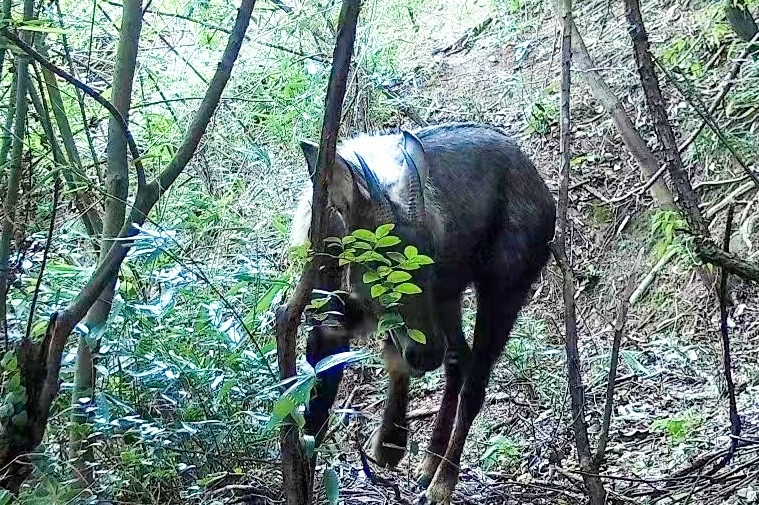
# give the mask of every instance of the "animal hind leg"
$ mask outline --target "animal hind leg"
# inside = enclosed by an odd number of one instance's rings
[[[371,443],[373,459],[381,466],[395,467],[404,456],[408,435],[408,427],[406,417],[410,378],[409,369],[398,350],[391,340],[386,339],[383,354],[386,369],[390,378],[387,401],[381,425],[374,435]]]
[[[458,400],[458,407],[453,432],[443,459],[438,467],[430,485],[420,500],[420,503],[431,504],[448,503],[458,480],[460,460],[469,431],[484,402],[485,392],[492,368],[500,355],[519,312],[529,285],[519,289],[509,283],[489,281],[478,285],[478,309],[475,327],[472,363],[465,378]]]

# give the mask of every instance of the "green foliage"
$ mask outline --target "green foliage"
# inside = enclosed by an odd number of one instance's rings
[[[701,424],[702,420],[696,416],[688,414],[689,415],[674,416],[655,420],[651,425],[652,430],[665,434],[672,442],[679,443],[686,441]]]
[[[0,379],[2,386],[0,393],[2,397],[0,404],[0,426],[5,427],[0,435],[0,443],[7,444],[13,443],[13,436],[21,429],[25,429],[27,418],[26,406],[27,398],[26,388],[22,382],[21,372],[18,365],[17,351],[13,349],[6,352],[0,362]]]
[[[688,254],[688,240],[677,232],[688,228],[687,224],[678,211],[670,210],[662,210],[657,212],[652,216],[650,232],[655,242],[653,249],[654,259],[658,260],[666,254],[673,248],[677,249],[679,254],[686,257]]]
[[[377,299],[387,312],[379,320],[379,331],[386,331],[403,326],[402,318],[392,309],[399,305],[403,296],[420,294],[423,290],[411,281],[412,276],[409,272],[434,263],[430,257],[419,253],[415,246],[406,245],[401,253],[398,247],[402,239],[389,234],[394,228],[394,224],[383,224],[374,231],[359,229],[344,238],[328,237],[325,241],[329,248],[336,248],[341,251],[336,256],[340,265],[356,264],[360,266],[363,272],[362,282],[370,286],[370,295]],[[419,329],[409,329],[408,334],[414,340],[421,343],[426,343],[426,337]],[[394,247],[399,250],[389,250]]]
[[[556,100],[546,98],[537,101],[532,104],[529,114],[526,119],[525,130],[531,134],[546,135],[550,132],[552,127],[558,124],[559,114],[558,108],[556,105]]]
[[[520,449],[510,437],[500,434],[491,437],[487,443],[487,447],[482,456],[482,465],[485,470],[489,470],[495,467],[499,467],[511,468],[516,466],[520,460],[521,453]]]

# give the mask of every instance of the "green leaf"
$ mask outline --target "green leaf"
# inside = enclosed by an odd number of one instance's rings
[[[309,458],[313,456],[315,449],[315,437],[312,435],[301,435],[301,443],[305,453]]]
[[[394,246],[400,243],[402,241],[398,237],[392,236],[385,236],[387,237],[380,238],[377,242],[376,246],[382,248]]]
[[[380,284],[376,284],[372,286],[371,291],[371,297],[376,298],[380,296],[387,291],[387,289],[384,285]]]
[[[434,262],[429,256],[423,255],[418,255],[409,260],[411,262],[418,265],[426,265],[433,264]]]
[[[363,283],[368,284],[378,281],[380,277],[377,272],[373,271],[368,271],[363,274],[362,279]]]
[[[45,33],[70,35],[72,32],[69,30],[59,27],[30,24],[29,21],[25,23],[21,23],[18,25],[18,29],[27,31],[36,32],[41,32]]]
[[[387,223],[389,224],[384,224],[380,226],[377,228],[375,233],[376,237],[380,238],[384,237],[389,234],[390,231],[393,230],[395,225],[391,223]]]
[[[393,272],[393,270],[387,266],[382,265],[377,268],[377,272],[381,277],[385,277],[389,275],[389,274]]]
[[[315,375],[310,374],[304,377],[302,375],[294,384],[287,389],[275,403],[272,409],[271,416],[268,425],[269,428],[284,420],[288,416],[294,413],[294,410],[300,405],[305,404],[315,383]]]
[[[356,241],[356,238],[350,235],[349,235],[342,238],[342,242],[345,246],[346,245],[350,244]]]
[[[417,270],[421,268],[419,264],[414,263],[410,261],[406,261],[399,264],[398,267],[404,270],[408,270],[410,271]]]
[[[413,277],[409,273],[402,271],[394,271],[387,276],[387,281],[395,284],[402,283],[407,281]]]
[[[406,257],[403,255],[399,253],[392,251],[388,252],[387,253],[387,257],[393,260],[397,263],[402,263],[406,261]]]
[[[395,292],[405,294],[418,294],[422,292],[421,288],[412,283],[405,283],[397,285],[393,288]]]
[[[368,230],[363,229],[359,229],[354,231],[351,235],[352,235],[358,239],[373,243],[377,242],[377,238],[374,233]]]
[[[378,332],[384,332],[399,327],[403,325],[403,320],[399,313],[393,312],[388,312],[382,315],[378,323]]]
[[[357,241],[352,244],[352,247],[356,249],[367,250],[371,250],[373,249],[372,245],[366,242],[361,241]]]
[[[416,247],[409,245],[404,249],[404,253],[406,257],[406,258],[410,259],[414,258],[419,255],[418,254],[418,250]]]
[[[327,498],[330,505],[337,505],[339,497],[339,483],[337,474],[334,469],[330,467],[325,470],[324,475],[324,485]]]
[[[364,351],[346,351],[340,353],[334,354],[321,359],[314,367],[314,373],[319,374],[336,366],[350,364],[367,358],[371,355]]]
[[[410,329],[408,332],[409,337],[413,340],[421,344],[426,344],[426,337],[424,333],[419,330],[415,329]]]

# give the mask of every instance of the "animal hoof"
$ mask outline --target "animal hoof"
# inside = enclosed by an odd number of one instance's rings
[[[429,486],[432,480],[432,476],[424,474],[417,477],[417,483],[421,488],[426,490]]]
[[[418,505],[445,505],[450,504],[452,494],[458,479],[458,470],[452,465],[441,463],[436,472],[434,477],[429,485],[418,501]]]
[[[428,488],[433,478],[440,463],[441,459],[436,456],[428,455],[423,456],[424,457],[415,470],[416,480],[417,484],[424,489]]]
[[[405,455],[405,448],[381,437],[380,435],[381,431],[377,431],[372,441],[372,457],[379,466],[394,468]]]
[[[440,497],[430,493],[429,490],[420,495],[415,505],[450,505],[451,502],[450,495],[446,497]]]

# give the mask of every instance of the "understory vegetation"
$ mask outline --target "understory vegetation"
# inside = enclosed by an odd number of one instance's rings
[[[4,203],[0,269],[0,339],[3,343],[0,454],[32,423],[21,342],[60,342],[60,389],[42,423],[44,435],[17,466],[0,469],[3,480],[23,475],[15,489],[0,490],[0,504],[176,504],[283,503],[278,430],[281,419],[298,415],[316,377],[298,340],[298,375],[283,386],[278,369],[275,311],[292,294],[308,257],[305,247],[292,248],[289,239],[297,197],[311,184],[299,141],[319,141],[340,5],[336,0],[258,0],[228,81],[198,136],[191,135],[238,26],[238,3],[215,0],[4,1],[0,33],[0,194]],[[756,504],[759,495],[759,286],[734,274],[728,278],[726,302],[735,395],[744,441],[725,468],[710,474],[688,466],[719,457],[732,440],[720,334],[719,267],[702,260],[668,173],[659,180],[670,200],[662,202],[581,69],[572,69],[568,252],[573,267],[587,429],[594,444],[603,430],[605,397],[620,299],[629,300],[604,465],[598,470],[613,502]],[[454,121],[482,121],[506,130],[527,153],[557,197],[560,177],[560,19],[548,0],[364,0],[339,131],[342,137]],[[726,5],[759,15],[759,1],[644,1],[640,2],[671,123],[681,144],[698,130],[681,155],[709,231],[720,244],[731,212],[730,250],[746,260],[759,261],[759,195],[754,181],[759,153],[759,52],[755,27],[747,40],[726,18]],[[573,435],[565,346],[561,269],[552,259],[523,311],[492,376],[484,406],[470,433],[454,503],[585,503]],[[409,452],[396,470],[371,469],[380,477],[367,477],[364,448],[381,418],[387,383],[377,337],[353,343],[366,351],[341,357],[349,363],[316,464],[316,503],[412,503],[419,491],[411,474],[424,453],[444,385],[441,370],[411,380]],[[648,148],[665,161],[645,102],[622,2],[578,1],[573,16],[597,71],[620,102]],[[112,242],[131,244],[111,289],[103,284],[64,337],[58,332],[102,265]],[[464,298],[464,331],[471,340],[477,300],[470,291]],[[132,227],[152,180],[160,182],[147,217]],[[79,83],[72,85],[21,48],[15,38]],[[84,90],[113,103],[128,123],[128,137],[116,117]],[[413,293],[400,275],[396,286],[374,284],[399,296]],[[126,141],[119,147],[110,137],[133,138],[139,157]],[[378,229],[369,241],[371,245],[392,231]],[[129,29],[135,58],[129,73]],[[425,262],[412,250],[402,261]]]

